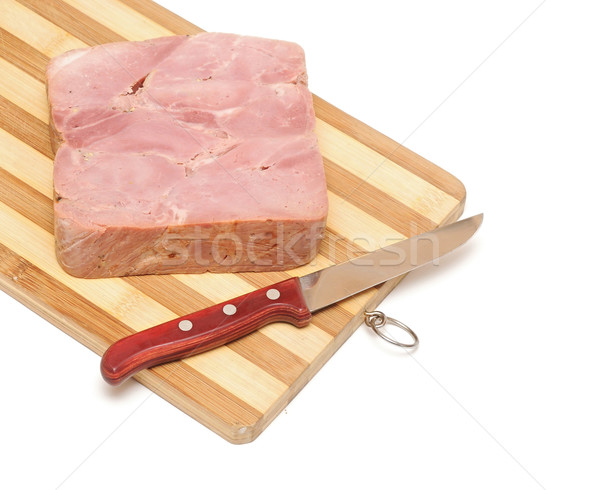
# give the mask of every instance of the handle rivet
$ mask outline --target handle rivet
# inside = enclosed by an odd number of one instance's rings
[[[235,314],[237,310],[237,308],[232,304],[226,304],[223,308],[223,313],[230,316]]]
[[[266,295],[268,299],[275,300],[279,298],[280,296],[280,291],[276,289],[272,288],[267,291]]]
[[[181,331],[190,331],[193,325],[191,321],[189,320],[181,320],[178,325]]]

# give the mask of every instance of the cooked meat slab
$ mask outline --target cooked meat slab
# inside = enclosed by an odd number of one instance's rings
[[[302,49],[294,43],[218,33],[204,33],[193,36],[175,36],[140,42],[119,42],[70,51],[51,60],[47,72],[53,146],[56,152],[54,170],[56,253],[63,268],[72,275],[89,278],[158,273],[262,271],[292,268],[310,261],[315,255],[324,230],[328,204],[322,159],[314,132],[315,118]]]

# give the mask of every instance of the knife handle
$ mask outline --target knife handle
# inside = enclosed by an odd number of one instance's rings
[[[267,324],[282,321],[301,327],[308,325],[311,319],[311,313],[304,300],[298,278],[294,277],[236,298],[139,332],[124,338],[111,345],[104,354],[101,363],[101,372],[103,377],[109,384],[116,385],[143,369],[167,362],[195,355],[237,339]]]

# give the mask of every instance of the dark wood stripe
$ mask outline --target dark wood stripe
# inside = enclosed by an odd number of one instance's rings
[[[398,231],[407,237],[429,231],[437,227],[437,224],[389,195],[385,196],[385,207],[378,198],[383,192],[379,189],[324,157],[325,172],[328,188],[336,194],[388,226]]]
[[[331,229],[326,229],[323,240],[319,249],[319,254],[334,263],[338,264],[352,259],[365,254],[367,250]]]
[[[0,56],[35,78],[40,81],[45,82],[45,71],[49,58],[6,30],[0,28]]]
[[[14,103],[0,95],[0,127],[49,158],[53,159],[53,153],[50,142],[49,129],[48,125]]]
[[[323,237],[323,241],[319,247],[319,254],[334,263],[338,264],[362,255],[367,251],[359,245],[351,241],[347,238],[332,230],[327,228]]]
[[[274,377],[289,386],[307,369],[308,363],[287,349],[283,347],[259,331],[257,331],[238,340],[229,344],[228,347],[237,353]]]
[[[53,205],[50,199],[5,170],[0,167],[0,200],[8,206],[16,211],[49,233],[53,233]]]
[[[313,94],[313,99],[316,116],[322,120],[333,126],[414,174],[445,192],[459,201],[464,201],[466,193],[464,186],[458,179],[426,159],[415,153],[386,136]]]
[[[206,424],[207,420],[198,418],[198,409],[206,416],[214,417],[218,420],[224,420],[227,425],[254,425],[258,419],[262,417],[263,413],[243,400],[228,391],[216,382],[181,362],[174,362],[151,368],[150,371],[159,378],[157,382],[146,378],[144,374],[135,378],[142,378],[144,383],[152,390],[178,407],[200,422]],[[196,405],[193,410],[189,410],[190,401]]]
[[[334,337],[338,335],[348,324],[354,316],[351,312],[348,311],[338,304],[334,304],[324,309],[319,311],[314,314],[312,323],[318,326],[322,330]]]
[[[89,45],[93,45],[117,41],[125,41],[126,39],[90,17],[86,15],[70,5],[60,0],[16,0],[37,14],[53,23]]]
[[[175,14],[167,9],[149,0],[121,0],[121,3],[127,5],[146,17],[176,34],[195,34],[201,32],[205,31],[192,23]]]

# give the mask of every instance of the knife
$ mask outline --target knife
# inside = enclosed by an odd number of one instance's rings
[[[293,277],[272,285],[125,337],[110,346],[104,354],[101,363],[101,374],[109,384],[117,385],[144,368],[191,356],[225,344],[250,333],[265,325],[275,322],[287,322],[299,327],[308,326],[313,313],[346,298],[432,262],[466,242],[479,227],[483,219],[483,213],[423,234],[406,239],[351,260],[299,277]]]

